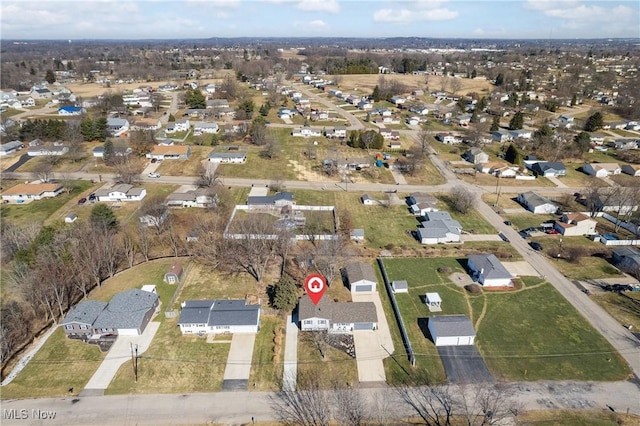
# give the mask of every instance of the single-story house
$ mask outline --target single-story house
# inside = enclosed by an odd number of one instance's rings
[[[612,261],[614,265],[624,272],[631,274],[636,274],[640,272],[640,251],[637,247],[623,246],[613,248],[612,253]]]
[[[247,156],[246,152],[211,152],[209,155],[209,161],[213,163],[223,163],[238,164],[242,164],[246,162]]]
[[[452,134],[445,134],[441,133],[436,136],[437,140],[445,144],[454,144],[461,143],[461,138],[458,137]]]
[[[62,116],[66,116],[81,115],[85,112],[85,109],[81,107],[71,106],[63,106],[58,109],[57,113]]]
[[[460,242],[460,236],[462,228],[459,222],[451,218],[450,214],[445,211],[431,211],[424,214],[425,221],[422,222],[417,229],[417,239],[422,244],[434,244],[443,243]]]
[[[124,134],[129,130],[130,124],[127,119],[111,117],[107,119],[107,129],[110,134],[115,137],[118,137]]]
[[[176,159],[188,159],[191,153],[190,147],[187,145],[173,145],[169,146],[163,145],[154,145],[153,149],[146,154],[146,158],[161,160]]]
[[[363,205],[374,205],[376,204],[376,200],[375,200],[368,194],[363,194],[365,195],[361,196],[361,201]]]
[[[566,176],[566,168],[564,164],[560,162],[552,162],[541,161],[534,163],[531,167],[532,172],[538,176],[551,177]]]
[[[48,145],[43,145],[35,146],[27,148],[27,156],[61,156],[67,153],[70,149],[66,146],[58,145],[52,145],[46,144]]]
[[[182,277],[183,272],[183,268],[181,264],[176,263],[172,264],[168,271],[164,275],[164,282],[170,284],[174,284],[179,283]]]
[[[319,137],[322,135],[320,130],[314,129],[310,127],[306,126],[303,126],[305,127],[294,129],[291,134],[291,135],[295,137]]]
[[[370,264],[361,262],[354,262],[346,265],[346,266],[343,270],[344,277],[345,277],[351,292],[360,294],[369,293],[375,293],[377,290],[377,279],[373,268]]]
[[[626,164],[621,167],[621,171],[624,173],[635,177],[640,176],[640,165],[632,164]]]
[[[474,164],[478,164],[487,163],[489,160],[489,155],[484,152],[480,149],[475,147],[468,149],[463,156],[464,159]]]
[[[196,190],[192,190],[182,193],[174,193],[167,195],[166,204],[169,207],[191,207],[206,208],[214,206],[216,203],[215,197],[207,193]]]
[[[392,288],[394,293],[408,293],[408,284],[406,280],[395,280],[393,281],[392,282]]]
[[[16,140],[17,141],[13,141],[6,143],[0,145],[0,156],[5,156],[24,148],[24,144],[20,141]]]
[[[528,210],[536,214],[553,214],[558,210],[558,206],[545,197],[541,196],[536,193],[532,191],[527,191],[529,192],[522,193],[517,196],[516,200],[521,204]]]
[[[190,128],[190,121],[186,118],[182,118],[184,119],[179,119],[174,122],[169,122],[167,125],[166,129],[166,133],[172,133],[188,131]]]
[[[114,295],[108,303],[96,301],[83,301],[79,303],[71,310],[60,324],[64,330],[65,334],[77,336],[98,334],[99,335],[141,335],[159,306],[158,294],[138,289],[132,289]]]
[[[194,122],[194,135],[197,136],[203,134],[214,134],[219,132],[219,125],[214,122]]]
[[[492,132],[492,138],[494,141],[501,142],[506,142],[512,140],[513,138],[510,132],[497,130],[499,131],[496,131]]]
[[[512,276],[497,258],[494,254],[479,254],[475,255],[468,255],[468,267],[471,272],[472,279],[483,285],[483,287],[504,287],[512,285]]]
[[[26,184],[19,184],[9,188],[2,193],[2,201],[13,202],[20,204],[27,203],[36,200],[40,200],[44,198],[50,198],[58,196],[64,189],[62,185],[53,183],[34,183],[30,184],[24,183]]]
[[[599,177],[607,177],[611,175],[615,175],[620,174],[622,170],[620,166],[616,163],[586,163],[582,168],[583,172],[592,176]]]
[[[517,167],[513,167],[503,162],[496,161],[476,165],[476,170],[482,173],[489,174],[499,177],[503,177],[506,178],[515,177],[517,173]]]
[[[510,134],[513,139],[531,139],[534,133],[530,130],[524,129],[517,129],[519,130],[514,130],[510,131]]]
[[[329,129],[325,131],[325,136],[328,138],[334,138],[345,139],[347,135],[347,131],[345,126],[341,126],[330,129]]]
[[[96,200],[100,202],[109,202],[132,201],[141,201],[146,195],[146,189],[142,188],[136,188],[129,184],[119,184],[109,188],[101,188],[95,191]]]
[[[131,126],[131,130],[143,130],[150,131],[159,130],[162,125],[160,119],[146,118],[138,118]]]
[[[279,207],[286,206],[292,206],[296,204],[294,200],[294,194],[290,192],[279,192],[274,195],[270,196],[249,196],[247,200],[247,205],[255,207],[271,207],[275,206]]]
[[[429,331],[436,346],[453,346],[474,345],[476,334],[472,323],[465,315],[439,315],[429,317],[428,324]]]
[[[354,229],[350,231],[350,240],[357,242],[364,242],[365,240],[365,233],[364,229],[358,228],[359,229]]]
[[[559,221],[554,222],[554,228],[561,234],[567,236],[571,236],[594,235],[596,229],[597,221],[585,214],[578,212],[573,213],[564,213]]]
[[[300,298],[298,306],[298,318],[300,322],[300,329],[303,331],[315,331],[326,330],[334,332],[350,332],[356,330],[376,330],[378,321],[376,308],[374,302],[335,302],[327,297],[322,298],[318,304],[314,305],[306,294]]]
[[[178,324],[182,334],[186,334],[245,333],[257,333],[259,329],[260,304],[248,304],[244,299],[221,299],[219,300],[193,300],[182,302],[182,308]]]

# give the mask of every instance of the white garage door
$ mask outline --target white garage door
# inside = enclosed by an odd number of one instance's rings
[[[373,286],[371,285],[357,285],[355,288],[355,292],[372,292],[373,288]]]
[[[136,329],[118,329],[118,335],[125,335],[132,336],[139,335],[138,330]]]
[[[468,336],[462,336],[464,337],[459,337],[458,340],[457,345],[472,345],[472,338]]]

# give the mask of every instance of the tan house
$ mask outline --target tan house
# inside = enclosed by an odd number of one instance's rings
[[[44,198],[51,198],[60,195],[64,188],[60,184],[50,183],[26,184],[19,184],[8,189],[2,193],[2,198],[3,202],[22,204],[25,203],[29,203],[35,200],[40,200]]]
[[[595,234],[595,232],[597,221],[585,214],[577,212],[575,213],[564,213],[559,221],[555,221],[554,228],[561,234],[567,236],[578,236]]]
[[[186,145],[155,145],[152,150],[152,151],[146,154],[147,158],[162,160],[173,159],[188,159],[191,153],[190,151],[190,147]]]

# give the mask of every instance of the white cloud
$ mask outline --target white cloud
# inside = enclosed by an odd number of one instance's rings
[[[577,1],[530,0],[525,3],[525,7],[529,9],[540,11],[547,16],[564,20],[564,26],[571,28],[576,28],[588,24],[612,22],[629,22],[638,12],[627,6],[618,4],[609,6],[597,5],[590,5]]]
[[[338,13],[340,10],[340,6],[337,0],[301,0],[296,4],[296,8],[303,11],[310,12],[323,12]]]
[[[314,20],[310,22],[309,21],[309,26],[316,28],[322,28],[326,27],[326,23],[324,21],[320,20]]]
[[[459,16],[459,13],[446,8],[437,8],[435,9],[414,10],[408,9],[381,9],[374,12],[373,18],[375,22],[407,23],[411,22],[428,21],[441,21],[454,19]]]

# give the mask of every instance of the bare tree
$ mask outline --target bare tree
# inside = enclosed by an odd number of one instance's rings
[[[137,251],[137,243],[135,237],[131,232],[127,230],[121,233],[120,237],[121,239],[122,253],[127,262],[128,267],[131,268],[135,265],[135,259]]]
[[[144,221],[147,225],[155,230],[159,234],[163,232],[167,227],[170,220],[168,208],[165,203],[163,198],[159,196],[146,197],[140,208],[139,216],[141,221]]]
[[[124,155],[120,156],[116,156],[113,160],[113,164],[116,170],[116,180],[121,183],[131,184],[135,182],[138,178],[143,169],[143,165],[141,161],[131,155]]]
[[[52,177],[53,171],[53,166],[50,162],[44,161],[40,161],[34,166],[33,170],[33,174],[35,178],[45,183],[50,181]]]
[[[465,214],[472,208],[475,202],[475,194],[467,188],[462,186],[456,186],[451,190],[450,195],[451,205],[456,211],[460,213]]]
[[[462,83],[461,78],[460,78],[455,77],[451,79],[451,83],[450,85],[452,93],[456,94],[462,87]]]
[[[144,257],[145,261],[149,261],[150,252],[153,244],[153,238],[150,231],[147,226],[140,224],[136,227],[137,233],[137,242],[138,248],[143,257]]]
[[[282,389],[274,395],[270,397],[275,415],[281,422],[288,425],[311,426],[329,426],[331,419],[330,399],[328,394],[322,390],[321,382],[317,372],[298,375],[298,390],[287,389],[286,384]]]
[[[269,217],[257,214],[250,214],[247,218],[236,220],[234,233],[240,236],[240,238],[226,240],[225,249],[228,254],[228,261],[230,266],[235,269],[249,273],[256,281],[260,282],[274,253],[274,247],[276,240],[268,237],[276,232]]]
[[[431,145],[432,136],[425,126],[422,126],[417,135],[417,140],[420,150],[423,155],[427,154]]]
[[[40,229],[39,225],[33,222],[22,225],[18,225],[5,221],[0,222],[0,242],[1,254],[0,258],[3,263],[12,259],[14,254],[18,251],[27,248],[33,241],[36,237]]]
[[[341,425],[354,426],[358,426],[363,425],[370,410],[361,393],[352,387],[345,388],[336,380],[331,393],[333,397],[335,410],[335,418]]]
[[[335,236],[335,238],[328,240],[323,240],[319,242],[316,248],[316,254],[315,261],[318,272],[322,274],[327,281],[327,285],[330,287],[334,280],[339,276],[341,267],[344,263],[345,255],[345,240],[340,236]]]
[[[420,417],[427,425],[441,426],[446,425],[450,425],[454,411],[455,402],[450,389],[448,385],[438,385],[416,386],[415,383],[408,383],[394,387],[394,390],[404,403],[410,407],[416,415]]]
[[[480,426],[498,424],[504,424],[504,422],[518,416],[521,409],[520,405],[510,397],[510,394],[506,388],[500,384],[492,385],[486,385],[477,386],[468,386],[462,385],[457,393],[459,396],[459,402],[461,410],[465,417],[466,423],[470,426]]]

